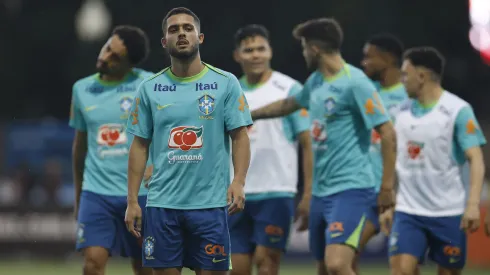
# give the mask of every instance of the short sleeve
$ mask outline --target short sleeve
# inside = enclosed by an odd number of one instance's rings
[[[151,110],[150,101],[147,94],[145,90],[145,81],[139,87],[134,101],[132,105],[130,115],[127,122],[127,131],[132,134],[139,137],[147,139],[151,139],[153,132],[153,119]]]
[[[69,126],[70,126],[75,129],[81,131],[85,131],[87,130],[87,126],[84,118],[81,105],[79,101],[76,84],[75,84],[72,89],[72,98],[71,102],[70,113]]]
[[[309,131],[310,125],[310,121],[308,113],[306,109],[301,109],[288,116],[287,118],[290,122],[293,127],[293,132],[295,136],[305,131]],[[296,84],[292,86],[289,92],[289,96],[294,96],[299,93],[303,90],[303,86],[298,83],[296,83]]]
[[[367,78],[364,77],[359,79],[353,84],[352,89],[352,94],[354,98],[355,106],[358,109],[367,130],[368,129],[372,129],[379,125],[390,121],[390,117],[384,106],[376,89],[374,86]]]
[[[227,131],[230,131],[240,127],[252,125],[253,124],[247,100],[244,95],[238,80],[235,76],[230,74],[230,78],[227,89],[227,95],[224,102],[224,110],[225,126]]]
[[[309,109],[310,97],[311,92],[314,87],[315,87],[315,83],[317,83],[319,79],[319,75],[316,71],[309,76],[301,90],[292,95],[295,100],[298,104],[304,108]],[[319,80],[323,81],[323,78]]]
[[[463,152],[473,147],[481,146],[486,144],[486,140],[482,132],[478,122],[471,107],[468,106],[460,110],[456,118],[455,125],[455,132],[454,134],[457,144]]]

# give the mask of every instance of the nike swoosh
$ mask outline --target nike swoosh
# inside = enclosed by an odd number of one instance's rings
[[[212,262],[215,263],[221,262],[226,260],[228,259],[223,259],[217,260],[214,258],[213,257]]]
[[[330,235],[331,238],[335,238],[342,235],[344,233],[334,233]]]
[[[451,263],[455,263],[459,261],[459,260],[454,258],[450,258],[449,261]]]
[[[174,104],[167,104],[165,105],[157,105],[157,110],[161,110],[170,106]]]
[[[269,239],[271,243],[276,243],[281,241],[281,238],[271,238]]]
[[[85,108],[85,111],[89,111],[93,110],[97,108],[97,105],[91,105],[93,106],[89,106]]]

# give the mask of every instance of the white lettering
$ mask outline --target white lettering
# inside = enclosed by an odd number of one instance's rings
[[[129,152],[128,148],[126,147],[122,147],[124,148],[110,149],[103,149],[99,148],[98,153],[100,158],[110,157],[119,156],[124,156],[128,154]]]
[[[190,164],[191,163],[198,163],[203,160],[203,158],[202,154],[192,155],[194,154],[186,155],[179,155],[174,153],[176,152],[172,151],[168,153],[168,160],[169,164],[182,163]]]

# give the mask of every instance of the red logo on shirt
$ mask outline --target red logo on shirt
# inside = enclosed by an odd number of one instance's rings
[[[410,159],[415,159],[419,157],[422,149],[423,149],[424,145],[425,144],[418,142],[410,141],[407,143],[408,153]]]
[[[311,135],[314,140],[318,142],[323,141],[325,141],[327,138],[327,133],[324,124],[317,120],[315,120],[312,122],[311,131]]]
[[[117,144],[124,144],[128,142],[127,136],[124,130],[124,125],[118,124],[104,124],[99,127],[97,137],[97,143],[100,145],[113,146]]]
[[[189,126],[181,126],[173,128],[170,132],[169,140],[168,143],[168,147],[172,149],[179,149],[183,151],[187,151],[193,149],[198,149],[202,148],[203,144],[203,126],[199,127]]]

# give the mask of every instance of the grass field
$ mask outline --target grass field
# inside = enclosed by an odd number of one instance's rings
[[[10,262],[0,261],[0,275],[81,275],[81,263],[72,261],[68,263],[54,262],[40,262],[16,261]],[[301,263],[303,264],[284,264],[280,274],[285,275],[315,275],[316,273],[313,263],[309,264]],[[111,263],[107,270],[106,275],[130,275],[132,274],[129,268],[129,263],[116,261]],[[361,275],[390,275],[387,266],[374,266],[363,264],[361,271]],[[462,273],[466,275],[490,275],[490,269],[467,269]],[[434,268],[430,267],[424,267],[422,270],[422,274],[436,274]],[[189,270],[185,269],[183,273],[185,275],[195,274]]]

